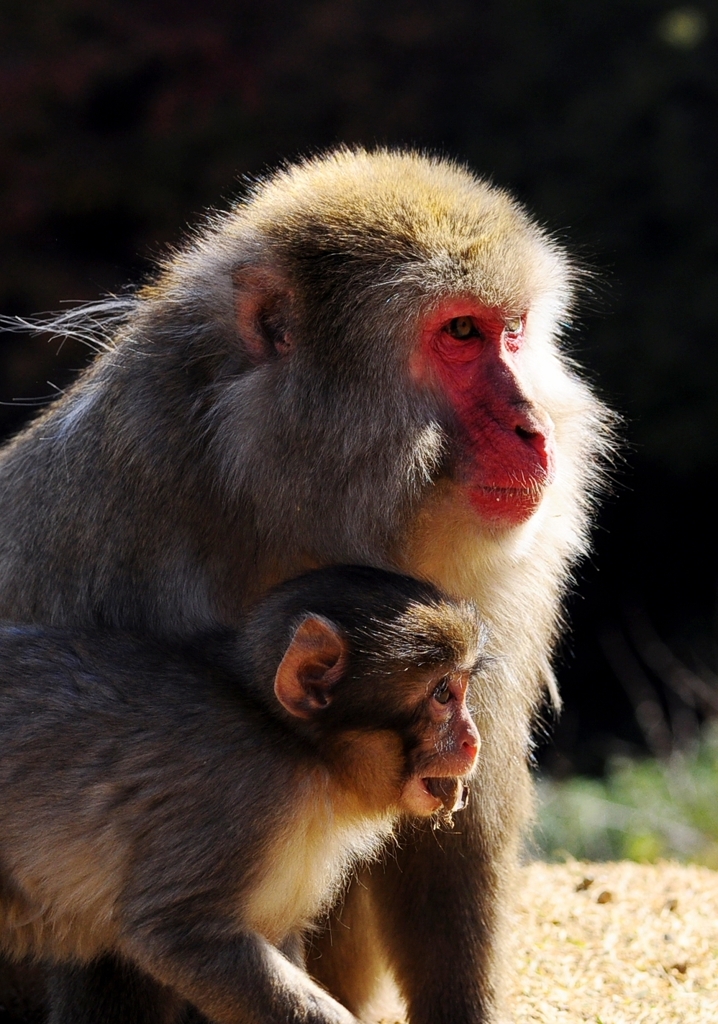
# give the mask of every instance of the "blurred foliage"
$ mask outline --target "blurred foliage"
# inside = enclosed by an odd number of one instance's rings
[[[538,856],[543,859],[563,859],[567,856],[594,861],[624,859],[651,863],[668,858],[702,864],[718,870],[718,727],[705,729],[699,742],[687,751],[674,753],[670,759],[615,760],[603,779],[578,777],[562,782],[544,780],[539,783],[539,809],[535,840]]]
[[[687,5],[659,0],[443,0],[194,0],[2,0],[0,27],[0,310],[21,315],[118,290],[148,273],[153,256],[175,243],[208,205],[225,204],[242,190],[242,180],[286,159],[339,142],[417,145],[454,156],[516,192],[591,270],[572,345],[611,401],[626,414],[627,467],[620,476],[620,499],[604,512],[597,551],[602,577],[589,571],[571,615],[576,627],[561,674],[567,705],[553,752],[586,769],[597,768],[620,742],[645,746],[630,700],[600,642],[601,629],[615,627],[631,603],[642,605],[660,633],[686,658],[713,633],[718,546],[711,486],[718,464],[718,13],[706,0]],[[4,335],[0,340],[0,432],[18,428],[33,401],[51,397],[89,356],[77,346]]]

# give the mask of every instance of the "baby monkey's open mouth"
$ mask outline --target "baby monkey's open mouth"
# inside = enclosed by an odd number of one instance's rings
[[[467,806],[469,795],[469,789],[463,779],[455,777],[430,777],[422,780],[430,794],[441,801],[444,811],[451,813],[462,810]]]

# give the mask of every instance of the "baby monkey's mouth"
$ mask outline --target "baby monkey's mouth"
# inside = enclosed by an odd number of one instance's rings
[[[416,815],[429,817],[433,816],[448,821],[453,812],[462,810],[468,802],[469,789],[463,777],[459,776],[422,776],[415,774],[407,780],[402,790],[401,805],[406,812]]]
[[[430,777],[421,779],[428,792],[441,802],[444,811],[451,813],[462,810],[467,806],[469,795],[469,789],[463,779],[455,777]]]

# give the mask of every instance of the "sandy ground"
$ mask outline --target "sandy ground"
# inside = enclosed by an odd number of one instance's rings
[[[514,936],[517,968],[512,1006],[516,1024],[584,1024],[710,1024],[718,1021],[718,873],[704,868],[665,863],[653,866],[627,862],[590,864],[575,862],[564,865],[532,864],[523,870]]]
[[[511,1024],[718,1024],[718,873],[704,868],[673,864],[641,865],[629,862],[589,863],[575,862],[560,865],[532,864],[522,869],[512,937],[515,971],[509,1003]],[[386,1024],[401,1020],[396,1003],[385,1002],[377,1015]]]

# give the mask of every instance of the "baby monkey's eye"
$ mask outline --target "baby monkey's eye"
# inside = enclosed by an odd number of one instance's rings
[[[522,318],[518,316],[513,317],[507,317],[504,322],[504,326],[507,333],[512,334],[517,334],[521,331],[522,325]]]
[[[462,340],[474,337],[481,337],[481,333],[476,326],[472,318],[467,316],[452,318],[445,329],[453,337]]]
[[[448,677],[444,677],[435,689],[432,695],[437,702],[441,704],[447,704],[451,698],[451,693],[449,686]]]

